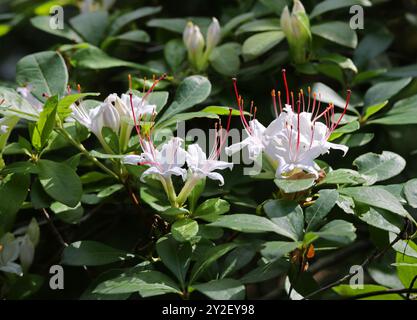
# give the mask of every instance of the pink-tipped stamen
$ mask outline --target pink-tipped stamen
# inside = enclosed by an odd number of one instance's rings
[[[283,80],[286,92],[286,104],[289,104],[290,100],[289,99],[289,90],[286,77],[286,70],[284,69],[282,69],[282,72]]]
[[[301,104],[299,99],[297,102],[297,138],[296,151],[298,155],[300,143],[300,104]]]

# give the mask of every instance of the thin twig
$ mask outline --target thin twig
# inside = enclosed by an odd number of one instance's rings
[[[65,247],[69,246],[68,245],[68,244],[64,239],[54,224],[50,216],[45,208],[42,208],[42,211],[46,218],[51,228],[57,237],[60,243]]]
[[[391,294],[397,294],[408,293],[408,297],[411,293],[417,293],[417,289],[410,288],[406,288],[404,289],[391,289],[381,290],[360,294],[353,296],[347,298],[347,300],[353,300],[382,295]]]
[[[407,295],[407,299],[409,300],[415,283],[417,279],[417,274],[412,280],[409,287],[409,291]]]

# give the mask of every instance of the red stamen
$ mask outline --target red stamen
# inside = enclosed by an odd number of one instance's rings
[[[301,104],[299,99],[297,102],[298,107],[297,114],[297,144],[296,149],[298,154],[300,142],[300,104]]]
[[[80,84],[77,84],[77,89],[78,93],[81,93],[81,88]]]
[[[238,92],[237,85],[237,80],[238,79],[234,78],[232,79],[235,93],[236,98],[236,102],[237,101],[241,119],[243,124],[248,132],[251,132],[251,129],[246,120],[243,110],[243,100],[240,96]]]
[[[346,103],[344,109],[342,113],[335,124],[333,125],[331,130],[334,131],[336,129],[347,110],[349,103],[351,95],[351,90],[347,90],[347,94]]]
[[[312,87],[308,86],[308,103],[307,112],[309,112],[310,108],[311,94],[311,88]]]
[[[282,74],[285,88],[286,92],[286,104],[289,104],[289,90],[286,77],[286,70],[284,69],[282,69]]]

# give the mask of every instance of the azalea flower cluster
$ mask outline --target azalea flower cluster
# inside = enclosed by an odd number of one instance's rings
[[[121,97],[114,93],[109,95],[104,101],[94,108],[89,108],[82,102],[71,106],[72,111],[71,120],[75,120],[84,126],[96,136],[107,153],[114,153],[106,142],[103,136],[103,128],[110,128],[119,138],[119,144],[122,150],[125,149],[129,141],[134,124],[132,120],[139,121],[143,118],[154,118],[156,115],[156,105],[149,104],[147,98],[157,84],[164,76],[155,81],[151,87],[143,97],[131,94],[121,94]]]
[[[224,146],[230,126],[231,115],[232,109],[230,109],[226,131],[216,124],[215,142],[211,151],[208,157],[198,144],[191,144],[185,151],[184,142],[180,137],[173,137],[168,141],[158,147],[155,146],[152,137],[152,129],[144,132],[139,123],[135,119],[135,126],[142,151],[141,155],[128,155],[124,157],[124,163],[135,165],[143,165],[148,166],[148,169],[142,173],[141,180],[148,176],[154,176],[160,181],[173,207],[181,207],[200,180],[208,178],[219,181],[220,186],[224,184],[224,180],[222,175],[214,171],[233,167],[232,163],[218,160],[223,146]],[[185,182],[181,190],[177,196],[172,180],[172,175],[179,176]],[[183,167],[187,165],[188,170]]]
[[[286,94],[286,101],[283,106],[280,92],[272,91],[273,103],[276,118],[266,127],[256,119],[256,109],[249,111],[255,115],[248,121],[244,113],[244,101],[238,92],[236,80],[234,78],[234,87],[241,120],[248,137],[244,140],[225,148],[226,154],[231,155],[246,147],[252,160],[258,160],[261,155],[265,156],[276,169],[276,178],[287,178],[299,172],[305,172],[318,178],[320,167],[313,161],[322,154],[328,153],[330,149],[341,149],[345,155],[349,147],[342,145],[328,142],[329,137],[339,125],[348,108],[350,96],[350,91],[348,91],[346,102],[342,113],[336,118],[333,104],[329,104],[325,109],[321,110],[320,100],[317,96],[314,92],[311,99],[311,89],[308,90],[308,103],[305,103],[304,94],[302,90],[298,93],[298,100],[294,101],[294,92],[289,93],[285,70],[282,70],[283,78]]]

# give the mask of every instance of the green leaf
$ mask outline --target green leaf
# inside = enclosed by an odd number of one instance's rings
[[[307,223],[306,232],[316,229],[319,225],[323,223],[324,219],[335,205],[338,199],[339,195],[337,191],[328,189],[326,190],[319,190],[319,198],[315,201],[313,205],[309,206],[305,211],[305,219]]]
[[[374,208],[370,207],[368,211],[364,213],[359,213],[358,216],[360,219],[370,225],[380,229],[392,232],[398,234],[401,232],[403,225],[403,219],[397,215],[394,214],[388,211],[384,210],[380,208]]]
[[[27,196],[30,180],[30,175],[26,174],[22,174],[14,173],[7,176],[0,181],[0,199],[3,199],[0,202],[0,237],[5,232],[10,230],[13,226],[15,219],[16,215],[23,203]]]
[[[261,251],[262,256],[269,260],[274,260],[282,258],[283,256],[297,248],[301,243],[300,242],[296,242],[274,241],[268,241],[263,244],[263,247]]]
[[[86,41],[94,45],[99,45],[103,39],[108,25],[108,13],[105,11],[96,11],[94,12],[89,12],[83,13],[74,17],[69,20],[69,22],[73,29],[79,33]]]
[[[333,53],[320,57],[320,61],[327,62],[331,62],[337,64],[340,68],[352,70],[353,72],[357,73],[358,71],[356,66],[351,59],[338,54]]]
[[[242,53],[245,61],[249,61],[254,59],[271,49],[282,41],[286,37],[282,31],[267,31],[269,32],[264,32],[256,34],[250,37],[243,42]]]
[[[75,224],[79,223],[84,213],[84,210],[80,203],[76,206],[73,208],[67,206],[63,204],[58,202],[54,202],[51,206],[51,210],[55,213],[58,218],[63,221],[70,224]]]
[[[388,290],[388,288],[379,285],[367,284],[363,285],[363,288],[352,288],[352,286],[346,284],[342,284],[332,288],[335,292],[341,296],[346,297],[352,297],[360,294],[371,293],[371,292]],[[361,299],[364,300],[404,300],[399,294],[385,294],[383,295],[378,295]]]
[[[228,202],[222,199],[218,198],[213,198],[207,200],[200,205],[195,211],[193,215],[195,217],[197,217],[210,222],[215,220],[221,215],[228,212],[230,210],[230,206]]]
[[[173,102],[158,121],[161,122],[170,118],[175,115],[188,109],[204,101],[209,95],[211,91],[211,85],[210,81],[206,78],[198,75],[193,75],[195,76],[190,76],[184,79],[179,85]]]
[[[197,235],[198,231],[198,224],[195,220],[187,218],[183,218],[183,219],[178,220],[172,225],[171,230],[173,237],[178,241],[183,242],[191,240],[191,239]]]
[[[64,249],[61,263],[66,265],[75,266],[98,266],[120,261],[124,261],[134,257],[134,255],[125,252],[111,247],[102,243],[93,241],[79,241],[72,243]]]
[[[375,119],[368,121],[369,124],[375,123],[387,125],[396,125],[417,124],[417,114],[415,111],[415,106],[417,102],[417,95],[410,96],[412,97],[401,100],[394,104],[393,108],[389,111],[381,118]]]
[[[403,254],[399,252],[396,253],[397,273],[399,278],[401,282],[404,286],[406,288],[410,288],[412,282],[416,276],[417,274],[417,258],[408,256]],[[414,285],[411,287],[417,289],[417,281],[414,281]],[[417,249],[415,245],[413,244],[412,244],[415,249]]]
[[[123,60],[116,58],[110,56],[100,49],[92,45],[88,45],[80,48],[71,56],[71,63],[77,68],[98,70],[96,69],[106,69],[119,67],[123,67],[132,68],[137,70],[151,73],[160,74],[161,71],[144,65],[128,61]]]
[[[332,103],[336,106],[342,108],[344,108],[346,104],[346,100],[343,98],[337,93],[332,89],[326,85],[320,82],[319,82],[312,84],[312,92],[320,93],[320,101],[326,103]],[[356,113],[357,113],[356,109],[351,105],[349,105],[347,109]]]
[[[240,279],[240,282],[247,284],[261,282],[274,278],[288,271],[290,264],[286,261],[281,259],[277,259],[270,262],[264,263],[261,265],[250,271]]]
[[[245,287],[238,280],[232,279],[222,278],[224,279],[213,280],[209,282],[200,284],[193,285],[193,288],[202,293],[211,299],[216,300],[241,300],[245,298]]]
[[[323,14],[324,13],[347,7],[350,7],[354,5],[369,6],[373,5],[372,4],[369,0],[324,0],[326,1],[319,2],[313,9],[309,16],[312,18]]]
[[[366,185],[371,185],[376,182],[386,180],[393,177],[397,175],[405,168],[406,162],[402,157],[392,152],[387,151],[383,151],[382,154],[368,153],[362,155],[357,158],[352,163],[357,167],[359,172],[362,176],[367,181]]]
[[[250,21],[241,25],[236,31],[236,35],[239,35],[243,33],[250,32],[257,32],[274,31],[278,31],[281,29],[280,24],[280,20],[276,18],[264,18],[266,19],[262,19]]]
[[[365,180],[358,172],[350,169],[339,169],[331,171],[330,172],[326,174],[325,179],[321,180],[319,184],[351,184],[353,185],[362,184],[366,181]]]
[[[389,99],[398,93],[403,89],[411,82],[412,78],[404,78],[404,79],[382,82],[380,82],[369,88],[365,95],[364,100],[365,105],[370,106],[380,103],[384,102],[384,101]]]
[[[410,180],[405,183],[403,191],[409,205],[414,208],[417,208],[417,179],[414,179]]]
[[[205,107],[201,112],[205,112],[214,114],[219,115],[229,115],[230,111],[230,107],[218,106],[207,106],[209,107]],[[240,116],[240,114],[239,110],[236,109],[232,109],[232,111],[231,115],[234,116]],[[245,110],[244,114],[246,115],[250,115],[248,111],[247,113]]]
[[[186,274],[187,274],[191,259],[192,249],[191,244],[187,242],[180,243],[174,240],[172,236],[168,235],[159,239],[156,245],[156,249],[159,256],[164,265],[176,276],[180,283],[183,289],[185,285]]]
[[[124,14],[123,14],[118,17],[111,23],[109,33],[110,35],[114,35],[118,33],[123,27],[138,19],[160,12],[163,8],[159,6],[157,7],[142,7],[133,11],[130,11]]]
[[[237,231],[247,233],[252,233],[275,232],[280,233],[281,231],[276,225],[272,222],[266,218],[258,216],[251,214],[234,214],[230,215],[222,216],[215,221],[209,224],[209,226],[213,226],[231,229]],[[282,231],[286,234],[289,233],[285,231]]]
[[[82,187],[80,179],[73,169],[69,165],[48,160],[39,160],[37,164],[39,172],[39,179],[46,193],[54,199],[70,207],[75,207],[80,202],[82,194]]]
[[[130,275],[122,275],[113,279],[105,281],[97,286],[93,293],[108,294],[118,294],[138,292],[143,298],[172,293],[180,294],[181,292],[176,283],[169,277],[161,272],[150,270],[143,271]]]
[[[58,105],[57,111],[59,116],[61,120],[63,120],[70,115],[71,115],[72,111],[70,107],[71,105],[75,103],[79,100],[89,96],[97,96],[101,94],[99,93],[76,93],[78,94],[73,94],[64,96],[63,98],[59,100]]]
[[[352,197],[355,201],[372,206],[378,208],[384,209],[392,212],[404,217],[408,217],[409,215],[407,211],[403,208],[401,204],[394,195],[382,188],[378,186],[372,186],[368,187],[353,187],[337,189],[339,193]]]
[[[219,73],[223,75],[230,76],[235,76],[238,72],[240,68],[240,60],[239,56],[241,51],[241,45],[237,43],[231,43],[227,43],[217,47],[213,50],[209,58],[212,67]]]
[[[343,144],[349,147],[350,148],[357,147],[365,145],[371,141],[375,137],[374,133],[358,133],[356,134],[348,134],[343,136],[338,142],[338,143]]]
[[[150,104],[156,105],[156,112],[158,113],[162,111],[168,100],[169,94],[167,91],[153,91],[147,95],[146,101]],[[145,93],[134,90],[134,94],[140,97],[142,97],[147,94]]]
[[[268,200],[264,205],[264,210],[267,215],[276,226],[276,232],[292,239],[295,241],[302,239],[303,234],[304,222],[304,217],[303,212],[300,206],[295,201],[283,200]]]
[[[116,41],[120,40],[125,41],[140,43],[146,43],[150,42],[150,37],[148,33],[142,30],[132,30],[125,33],[121,34],[120,35],[106,38],[101,47],[104,50],[111,44],[115,41]]]
[[[237,244],[231,243],[225,243],[208,249],[205,253],[204,257],[198,260],[194,265],[191,272],[189,283],[191,285],[196,281],[207,268],[224,255],[233,249],[237,247]]]
[[[333,220],[325,225],[318,231],[314,232],[314,234],[322,238],[339,244],[346,245],[353,242],[356,237],[356,232],[355,234],[356,229],[352,223],[341,220]]]
[[[180,39],[173,39],[169,41],[165,44],[164,51],[164,56],[166,61],[173,71],[176,71],[181,65],[185,59],[186,57],[187,51],[183,43]]]
[[[396,240],[395,244],[391,245],[394,250],[402,255],[411,257],[416,258],[417,258],[417,244],[416,244],[411,240],[398,240],[397,238],[397,234],[389,232],[389,239],[390,243]]]
[[[388,104],[388,100],[385,100],[385,101],[373,105],[366,108],[365,111],[364,116],[363,114],[362,120],[365,121],[371,116],[377,113],[378,112]]]
[[[189,17],[187,18],[163,18],[153,19],[148,22],[146,26],[153,27],[163,29],[177,33],[182,34],[185,28],[188,21],[190,21],[197,25],[202,29],[203,33],[208,27],[211,22],[211,19],[206,17]]]
[[[387,50],[392,43],[394,39],[394,35],[385,27],[381,25],[374,31],[367,32],[361,40],[354,53],[354,61],[361,69],[366,67],[375,58],[376,58]],[[402,75],[398,77],[405,77]]]
[[[356,33],[347,23],[338,21],[331,21],[333,22],[328,22],[317,25],[311,26],[311,32],[316,35],[336,43],[347,47],[354,48],[357,46],[358,41]]]
[[[355,120],[348,123],[343,126],[338,128],[332,132],[328,140],[328,141],[332,141],[342,136],[346,133],[349,133],[354,132],[360,129],[360,123],[356,120]]]
[[[67,25],[65,23],[63,29],[53,28],[50,27],[51,16],[38,16],[30,19],[31,24],[35,27],[45,32],[67,39],[74,42],[79,43],[83,41],[81,37],[72,29]]]
[[[58,104],[58,96],[53,96],[47,100],[41,112],[38,120],[34,127],[31,139],[32,141],[32,145],[39,151],[43,149],[48,142],[50,135],[54,128]]]
[[[292,180],[293,179],[275,179],[274,181],[277,186],[285,193],[292,193],[306,190],[310,188],[314,185],[315,179],[313,176],[312,178]]]
[[[16,65],[16,81],[21,86],[30,85],[32,89],[31,93],[40,101],[44,101],[44,93],[48,96],[58,95],[59,96],[63,96],[67,89],[68,77],[68,72],[64,60],[60,54],[54,51],[44,51],[23,57]]]

